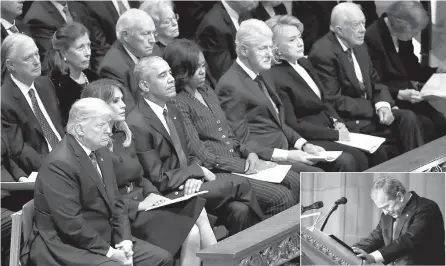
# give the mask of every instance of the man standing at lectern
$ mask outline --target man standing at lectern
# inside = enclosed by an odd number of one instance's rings
[[[371,197],[377,207],[382,209],[383,213],[379,223],[375,230],[367,237],[353,245],[353,250],[363,259],[368,263],[377,263],[405,265],[445,265],[445,235],[444,224],[442,214],[437,204],[429,199],[418,196],[414,191],[407,192],[403,184],[395,178],[389,176],[385,176],[378,179],[374,184],[371,191]]]

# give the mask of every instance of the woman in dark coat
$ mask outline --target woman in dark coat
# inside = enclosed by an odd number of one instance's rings
[[[83,88],[90,82],[98,78],[95,72],[89,70],[91,52],[89,34],[87,29],[80,23],[75,22],[66,24],[55,32],[52,39],[52,48],[45,57],[44,68],[50,71],[49,74],[50,78],[53,83],[59,103],[59,107],[63,121],[64,127],[68,120],[68,113],[73,103],[79,98]]]
[[[107,102],[113,111],[114,115],[112,119],[114,121],[111,148],[118,188],[120,192],[127,200],[128,209],[132,230],[132,235],[164,249],[175,255],[181,247],[180,261],[182,265],[200,266],[200,259],[195,255],[198,251],[214,244],[216,240],[208,219],[204,206],[205,200],[201,198],[196,197],[184,202],[174,204],[148,211],[143,211],[149,207],[170,200],[161,195],[148,179],[143,178],[143,170],[136,155],[136,150],[132,140],[132,134],[125,120],[125,105],[123,101],[122,85],[112,79],[102,79],[89,84],[82,93],[82,98],[89,97],[99,98]]]

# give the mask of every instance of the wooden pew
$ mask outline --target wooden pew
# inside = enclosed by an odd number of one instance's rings
[[[276,215],[258,224],[247,229],[216,244],[209,248],[202,250],[196,255],[203,260],[203,266],[257,266],[280,265],[299,265],[300,243],[300,214],[301,208],[299,204]]]
[[[401,155],[381,164],[367,170],[366,172],[422,172],[429,171],[432,167],[440,165],[446,163],[446,136],[438,139],[430,142],[422,146]]]

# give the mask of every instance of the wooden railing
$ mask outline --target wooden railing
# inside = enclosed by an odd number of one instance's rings
[[[429,170],[436,166],[443,165],[446,161],[446,135],[445,137],[440,138],[399,156],[392,159],[379,165],[369,169],[365,172],[424,172]]]
[[[247,229],[216,244],[211,247],[201,251],[197,254],[203,261],[203,266],[253,266],[286,265],[299,265],[300,243],[300,205],[295,206],[276,215],[258,224]]]

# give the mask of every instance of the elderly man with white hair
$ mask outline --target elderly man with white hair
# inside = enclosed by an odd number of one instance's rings
[[[325,151],[322,147],[314,145],[309,142],[285,123],[284,114],[284,108],[271,79],[265,71],[271,68],[273,44],[273,34],[269,27],[261,20],[251,19],[242,23],[237,33],[235,43],[238,57],[229,69],[222,77],[218,83],[216,90],[220,100],[222,109],[225,111],[228,121],[236,136],[261,158],[268,161],[273,161],[284,164],[292,164],[295,172],[309,172],[322,171],[321,168],[331,171],[358,171],[357,164],[354,157],[346,153],[341,154],[333,163],[318,163],[308,160],[309,155]]]
[[[417,116],[423,124],[423,128],[426,142],[439,137],[446,135],[446,117],[431,106],[428,102],[423,99],[423,95],[420,91],[424,84],[434,73],[446,73],[446,64],[437,68],[433,68],[428,66],[422,66],[414,53],[413,38],[429,25],[429,16],[427,12],[419,1],[397,1],[389,6],[386,12],[366,30],[365,39],[374,68],[377,72],[382,83],[389,86],[389,90],[397,105],[401,108],[412,110]]]
[[[8,137],[13,143],[18,142],[22,144],[12,146],[19,149],[13,156],[17,158],[19,166],[28,174],[34,171],[38,171],[42,162],[47,154],[52,150],[65,134],[54,88],[52,83],[49,78],[45,76],[41,76],[41,67],[39,51],[33,39],[26,35],[19,33],[15,33],[6,37],[2,43],[1,58],[9,72],[2,84],[1,97],[1,123]]]
[[[104,266],[133,265],[173,265],[172,257],[167,251],[132,237],[126,204],[119,194],[113,169],[113,163],[107,146],[110,142],[111,131],[110,124],[113,111],[103,100],[96,98],[84,98],[74,103],[70,111],[67,127],[67,134],[57,147],[50,154],[40,170],[35,185],[35,226],[33,232],[35,239],[31,244],[30,251],[30,258],[34,265],[71,265],[75,266],[98,265]]]
[[[116,80],[123,84],[126,89],[124,92],[124,97],[127,108],[127,110],[131,110],[135,104],[136,97],[138,97],[138,87],[133,76],[133,68],[140,58],[151,55],[156,41],[156,32],[155,25],[151,17],[144,11],[137,9],[130,9],[121,15],[116,25],[116,30],[117,40],[106,54],[99,67],[99,76]]]
[[[416,115],[410,110],[397,109],[386,85],[380,84],[380,79],[373,67],[364,41],[365,31],[365,18],[360,8],[357,4],[345,2],[336,6],[332,11],[330,32],[314,44],[309,57],[324,86],[322,88],[325,95],[325,100],[332,105],[344,121],[350,131],[368,134],[375,134],[391,138],[395,140],[398,150],[390,154],[394,156],[413,149],[424,144],[423,133]]]

